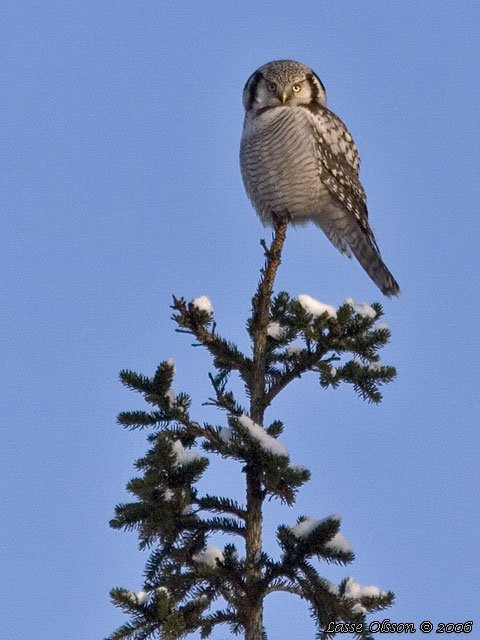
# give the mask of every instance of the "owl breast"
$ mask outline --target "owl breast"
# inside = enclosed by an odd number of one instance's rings
[[[269,109],[257,115],[247,114],[242,139],[240,155],[242,174],[248,196],[264,224],[269,225],[280,219],[287,219],[294,224],[302,224],[323,209],[328,208],[331,198],[320,179],[319,161],[310,113],[302,107],[293,108],[285,106]]]

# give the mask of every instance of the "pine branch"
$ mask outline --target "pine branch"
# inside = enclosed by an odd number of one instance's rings
[[[306,597],[301,587],[290,580],[280,578],[276,580],[267,588],[263,592],[265,596],[275,592],[287,592],[292,594],[297,595],[303,599]]]
[[[233,610],[227,609],[219,610],[214,613],[204,617],[204,618],[199,621],[201,629],[201,639],[208,638],[211,634],[214,627],[221,624],[241,624],[237,616]]]
[[[301,356],[293,366],[279,376],[269,387],[265,395],[265,401],[268,407],[275,397],[295,379],[301,377],[301,375],[318,367],[321,360],[325,352],[324,351],[320,352],[315,351],[314,353],[306,353]]]
[[[122,370],[119,375],[121,381],[124,385],[133,390],[143,393],[149,393],[151,389],[151,382],[149,378],[140,375],[133,372],[129,370]]]
[[[246,528],[235,519],[226,517],[220,518],[215,517],[208,519],[198,519],[192,526],[197,530],[212,531],[210,532],[220,531],[224,533],[234,534],[246,538]]]
[[[229,498],[207,495],[197,499],[197,503],[202,510],[206,510],[218,513],[230,513],[244,520],[246,519],[247,514],[246,510],[240,507],[237,502]]]
[[[365,365],[355,360],[351,360],[344,365],[338,372],[338,380],[342,380],[353,385],[355,392],[364,399],[376,404],[380,403],[382,399],[382,395],[379,390],[379,386],[393,380],[396,376],[396,371],[394,367],[384,366],[375,367],[371,365]]]
[[[122,625],[110,636],[105,640],[139,640],[144,624],[137,620],[137,624],[128,622]],[[151,636],[154,631],[154,629],[148,632]]]
[[[167,427],[171,420],[165,413],[156,411],[154,412],[148,413],[144,411],[131,411],[127,412],[122,412],[118,415],[117,422],[119,424],[130,428],[130,430],[141,429],[147,426],[160,426],[164,428]]]
[[[209,373],[209,378],[217,396],[214,399],[210,397],[208,402],[204,403],[204,405],[211,405],[222,409],[233,415],[240,415],[245,412],[244,408],[236,402],[234,395],[231,391],[226,391],[226,387],[228,378],[229,371],[220,371],[216,377]]]
[[[211,316],[207,315],[205,311],[199,311],[192,303],[188,303],[182,298],[177,298],[173,295],[173,303],[172,307],[178,314],[173,314],[172,318],[180,328],[195,336],[199,343],[207,348],[214,358],[214,364],[217,369],[229,371],[238,370],[244,379],[248,379],[251,366],[251,361],[239,351],[236,345],[225,340],[213,331],[208,331],[207,327],[211,320]]]

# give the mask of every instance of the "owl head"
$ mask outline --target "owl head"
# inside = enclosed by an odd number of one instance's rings
[[[243,93],[243,102],[246,110],[258,110],[280,106],[286,106],[293,107],[314,102],[323,106],[326,106],[326,94],[324,86],[318,77],[307,65],[291,60],[280,60],[267,63],[261,67],[251,75],[246,84]]]

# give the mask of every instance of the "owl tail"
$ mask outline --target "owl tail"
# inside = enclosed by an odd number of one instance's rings
[[[328,220],[328,224],[325,223],[325,217],[314,219],[315,224],[322,228],[330,240],[338,250],[349,257],[353,253],[363,268],[385,296],[392,297],[400,295],[400,287],[384,263],[366,216],[360,221],[349,213],[346,217],[343,213],[339,215],[331,216]]]
[[[379,252],[375,242],[364,236],[358,244],[352,243],[350,247],[353,253],[366,272],[386,297],[400,296],[400,287],[391,273],[384,263]]]

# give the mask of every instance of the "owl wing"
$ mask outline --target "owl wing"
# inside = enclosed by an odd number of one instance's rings
[[[358,178],[359,166],[359,155],[351,136],[343,122],[325,107],[315,104],[308,107],[312,117],[313,130],[316,141],[316,151],[318,160],[319,176],[322,184],[333,198],[333,211],[329,210],[326,220],[319,224],[333,243],[340,251],[349,254],[351,250],[366,271],[386,296],[398,295],[400,290],[398,284],[382,260],[379,249],[369,223],[365,192]]]
[[[368,212],[365,192],[358,178],[360,160],[357,148],[345,124],[334,114],[325,107],[315,104],[308,107],[313,116],[313,124],[314,132],[317,142],[317,151],[321,181],[335,199],[344,206],[347,211],[353,214],[361,230],[367,237],[373,248],[379,252],[379,250],[368,221]]]

